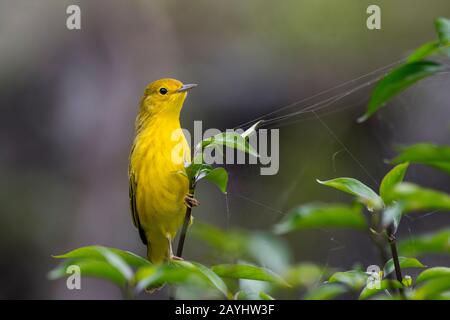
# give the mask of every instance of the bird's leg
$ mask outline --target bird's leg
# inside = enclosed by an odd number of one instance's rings
[[[167,238],[167,239],[169,243],[168,256],[170,257],[170,261],[171,260],[183,261],[184,259],[181,257],[175,256],[173,253],[172,246],[172,242],[170,238]]]
[[[195,198],[193,194],[187,193],[184,199],[184,202],[187,207],[190,208],[194,207],[199,205],[199,201]]]

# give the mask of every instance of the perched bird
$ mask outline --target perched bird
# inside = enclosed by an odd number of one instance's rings
[[[135,125],[135,137],[129,159],[129,195],[133,222],[136,227],[143,242],[147,247],[147,255],[150,262],[157,264],[172,259],[176,259],[172,252],[172,241],[175,237],[178,230],[183,223],[187,207],[191,207],[198,204],[197,200],[192,195],[188,194],[189,183],[186,177],[180,173],[184,168],[185,162],[190,162],[191,152],[180,126],[180,113],[188,91],[198,85],[194,84],[186,84],[174,79],[166,78],[150,83],[146,88],[140,106]]]

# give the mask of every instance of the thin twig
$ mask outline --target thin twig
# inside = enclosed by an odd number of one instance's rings
[[[187,207],[187,208],[183,225],[180,235],[177,248],[177,257],[182,258],[183,249],[188,227],[190,223],[192,211],[192,207]],[[194,195],[195,189],[194,185],[190,182],[189,194]]]
[[[390,246],[394,264],[396,277],[399,282],[402,283],[403,279],[402,275],[396,246],[395,238],[394,236],[392,241],[390,236],[389,243]]]
[[[185,239],[187,234],[187,230],[189,226],[191,218],[192,212],[192,207],[187,207],[187,208],[183,225],[178,242],[177,248],[177,252],[176,256],[180,258],[182,258],[183,251]],[[171,286],[169,296],[169,300],[175,300],[175,288]],[[195,186],[190,180],[189,190],[189,194],[195,195],[194,194],[195,190]]]
[[[393,260],[396,277],[399,282],[403,286],[403,279],[400,265],[398,253],[396,243],[396,239],[395,235],[390,231],[392,230],[388,230],[389,234],[388,236],[388,240],[390,247]],[[401,287],[399,289],[400,296],[404,299],[406,298],[405,293],[403,287]]]
[[[371,238],[377,248],[379,252],[381,261],[383,266],[387,263],[388,257],[385,246],[384,239],[380,236],[383,232],[380,225],[382,220],[383,211],[376,211],[371,214],[371,223],[372,229],[376,231],[376,235],[370,231],[369,232]],[[389,289],[394,293],[395,289],[392,282],[389,281],[388,284]]]

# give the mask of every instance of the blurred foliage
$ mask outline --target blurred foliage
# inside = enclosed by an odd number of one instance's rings
[[[450,211],[450,197],[447,193],[404,181],[410,162],[428,165],[448,172],[449,147],[426,144],[418,144],[406,148],[392,161],[397,165],[382,178],[378,194],[371,188],[355,178],[341,177],[324,181],[316,180],[322,185],[336,189],[352,196],[353,204],[340,204],[314,203],[300,205],[289,211],[285,217],[274,226],[274,235],[259,231],[229,230],[225,231],[203,223],[195,223],[192,235],[207,244],[220,263],[208,266],[195,262],[173,260],[162,265],[153,265],[144,259],[130,252],[98,246],[83,247],[55,257],[64,261],[48,274],[50,279],[65,278],[68,266],[77,265],[81,270],[82,275],[101,278],[111,281],[122,290],[124,297],[132,297],[145,290],[153,291],[164,285],[176,285],[178,298],[194,298],[259,299],[268,300],[280,297],[299,298],[314,300],[348,297],[359,299],[450,299],[450,268],[439,266],[427,267],[415,257],[426,254],[449,254],[449,229],[423,235],[419,235],[397,242],[396,236],[402,216],[417,211],[439,210]],[[291,249],[277,236],[283,234],[321,228],[346,228],[365,232],[379,251],[384,265],[382,270],[362,270],[359,266],[349,270],[333,270],[329,267],[306,262],[292,263]],[[447,19],[441,18],[436,21],[438,40],[422,47],[412,54],[405,64],[393,70],[380,81],[374,90],[366,113],[360,120],[367,119],[392,97],[421,79],[446,69],[441,63],[421,60],[437,53],[447,53],[450,39],[450,23]],[[232,134],[220,134],[203,141],[198,147],[194,158],[200,159],[199,163],[188,164],[184,173],[194,186],[200,179],[207,178],[225,192],[228,178],[225,169],[211,167],[203,163],[202,155],[204,148],[219,146],[231,147],[257,156],[246,139],[256,129],[257,123],[242,135]],[[412,269],[425,269],[415,278],[403,272]],[[388,258],[387,249],[389,247],[392,258]]]
[[[450,56],[450,19],[438,18],[435,22],[436,32],[438,36],[438,40],[424,45],[411,54],[408,60],[400,66],[392,70],[384,77],[380,80],[374,89],[370,100],[368,104],[366,113],[357,120],[362,123],[371,116],[390,99],[414,84],[420,80],[435,74],[448,70],[448,66],[438,62],[423,60],[428,57],[437,54],[442,54]]]
[[[421,235],[413,235],[407,239],[402,240],[398,244],[400,253],[404,255],[411,256],[419,256],[427,254],[439,254],[450,255],[450,229],[445,229],[439,231],[427,234]]]
[[[427,267],[425,266],[418,260],[414,258],[398,257],[399,261],[399,266],[400,264],[401,269],[412,268],[423,268]],[[393,272],[394,272],[394,263],[393,259],[391,259],[385,263],[387,264],[385,265],[383,271],[385,277]]]
[[[376,209],[380,209],[383,205],[383,201],[381,199],[371,188],[367,186],[363,183],[355,179],[351,178],[337,178],[327,181],[323,181],[317,180],[317,182],[326,186],[332,187],[349,194],[355,196],[358,201],[362,203],[366,206],[368,210],[372,211]]]
[[[289,263],[291,259],[289,250],[283,241],[268,233],[262,232],[254,232],[250,233],[242,230],[233,230],[223,231],[211,225],[205,224],[197,221],[192,228],[192,235],[208,245],[212,250],[213,254],[224,261],[233,262],[237,260],[244,260],[264,266],[277,272],[282,273],[286,271],[286,267]]]
[[[365,219],[361,212],[361,208],[358,206],[348,206],[340,204],[309,204],[303,205],[290,211],[288,214],[279,224],[275,225],[274,229],[276,233],[281,234],[297,230],[311,228],[325,228],[327,227],[340,228],[366,229],[367,225]]]
[[[215,265],[208,267],[196,262],[176,261],[156,266],[133,253],[112,248],[92,246],[77,249],[55,257],[64,261],[48,275],[52,280],[67,276],[66,270],[69,265],[78,265],[83,275],[103,278],[111,281],[120,287],[125,297],[130,297],[146,289],[157,288],[165,284],[176,285],[182,288],[195,287],[213,289],[227,299],[272,299],[275,293],[302,287],[305,299],[329,299],[336,298],[344,294],[352,294],[361,299],[383,296],[383,298],[401,298],[392,290],[405,289],[407,298],[415,299],[428,298],[438,299],[446,297],[450,275],[447,267],[431,267],[419,275],[414,286],[410,276],[405,276],[402,282],[388,278],[396,270],[394,258],[387,261],[382,272],[375,274],[368,273],[358,269],[333,273],[321,286],[323,277],[330,273],[325,268],[309,263],[290,265],[289,250],[285,244],[274,236],[259,232],[248,232],[240,230],[223,231],[213,226],[197,222],[193,230],[193,235],[204,242],[224,260],[238,262]],[[359,207],[349,207],[323,204],[319,205],[306,205],[292,211],[275,229],[280,233],[292,232],[301,229],[325,227],[347,227],[355,229],[365,229],[370,232]],[[435,234],[405,240],[399,243],[399,252],[416,255],[424,253],[449,253],[448,239],[449,235],[446,230]],[[382,189],[391,203],[411,202],[409,197],[391,198],[399,195],[397,186],[406,185],[402,182],[407,166],[402,163],[389,172],[383,180],[385,185]],[[414,203],[419,202],[421,209],[434,208],[437,204],[427,198],[431,195],[435,197],[434,191],[420,189],[415,191]],[[357,199],[366,198],[379,199],[374,191],[368,192],[362,183],[351,180],[351,193]],[[420,261],[412,257],[397,257],[401,270],[412,268],[427,268]],[[338,179],[339,183],[327,184],[349,193],[347,186],[349,179]],[[379,208],[369,214],[383,213],[383,208]],[[242,259],[259,263],[262,267],[243,261]],[[385,230],[393,220],[382,225]],[[365,201],[369,209],[374,210],[372,205]],[[401,209],[413,207],[405,204]],[[267,265],[280,272],[275,273]],[[339,222],[338,216],[345,217]],[[447,196],[439,192],[440,197]],[[373,285],[374,281],[379,281],[377,285]],[[218,297],[213,293],[211,297]],[[387,231],[378,231],[382,234]]]
[[[428,165],[444,171],[450,174],[450,147],[446,146],[439,146],[431,144],[421,143],[423,144],[416,144],[412,146],[406,147],[400,149],[401,153],[395,158],[391,161],[394,163],[408,162]]]

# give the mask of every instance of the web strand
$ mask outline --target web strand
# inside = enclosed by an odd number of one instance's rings
[[[310,111],[316,107],[321,107],[324,103],[328,106],[337,101],[353,93],[374,83],[383,77],[386,71],[404,61],[406,59],[402,59],[384,66],[358,77],[347,81],[338,85],[315,94],[314,95],[300,100],[285,106],[280,107],[270,112],[236,126],[232,129],[242,128],[263,119],[264,122],[284,119]],[[278,114],[289,109],[301,107],[307,102],[331,92],[357,82],[364,79],[378,74],[383,71],[382,75],[375,76],[375,79],[372,79],[347,90],[310,105],[305,106],[299,110],[283,115],[274,117],[269,119],[264,119],[270,116]]]

